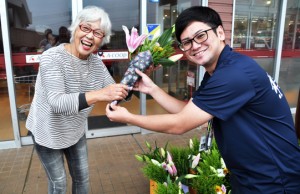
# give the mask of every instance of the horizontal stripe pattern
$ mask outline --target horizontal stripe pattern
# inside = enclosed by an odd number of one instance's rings
[[[35,86],[35,93],[26,123],[26,128],[31,131],[34,136],[37,143],[43,146],[55,149],[60,149],[69,147],[75,144],[83,135],[87,127],[87,118],[93,107],[93,105],[83,110],[79,111],[79,94],[82,93],[103,88],[111,84],[115,83],[103,62],[97,55],[93,54],[86,60],[82,60],[72,55],[66,51],[63,44],[45,51],[41,56],[40,64]]]

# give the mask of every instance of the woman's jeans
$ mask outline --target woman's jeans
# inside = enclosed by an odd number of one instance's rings
[[[33,136],[34,146],[48,177],[48,194],[65,194],[67,187],[67,178],[65,169],[64,164],[64,155],[69,167],[70,174],[72,178],[72,194],[87,194],[89,189],[89,182],[88,159],[86,139],[85,134],[76,144],[70,147],[63,149],[53,149],[42,146],[36,143]]]

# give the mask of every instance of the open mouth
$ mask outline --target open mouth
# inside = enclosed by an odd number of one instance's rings
[[[94,45],[92,43],[84,41],[85,40],[81,40],[81,44],[88,47],[92,47]]]

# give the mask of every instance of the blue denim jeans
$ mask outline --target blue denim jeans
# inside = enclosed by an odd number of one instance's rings
[[[48,177],[48,194],[65,194],[67,187],[67,178],[65,169],[64,164],[64,156],[65,156],[72,179],[72,194],[88,194],[89,186],[88,156],[87,151],[87,146],[85,134],[76,144],[70,147],[63,149],[53,149],[42,146],[36,143],[33,136],[34,146]]]

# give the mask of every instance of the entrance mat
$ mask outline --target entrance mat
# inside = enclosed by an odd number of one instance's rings
[[[124,126],[128,125],[124,123],[114,122],[110,121],[106,115],[102,115],[100,116],[89,116],[88,119],[88,130],[104,128],[116,127]]]

